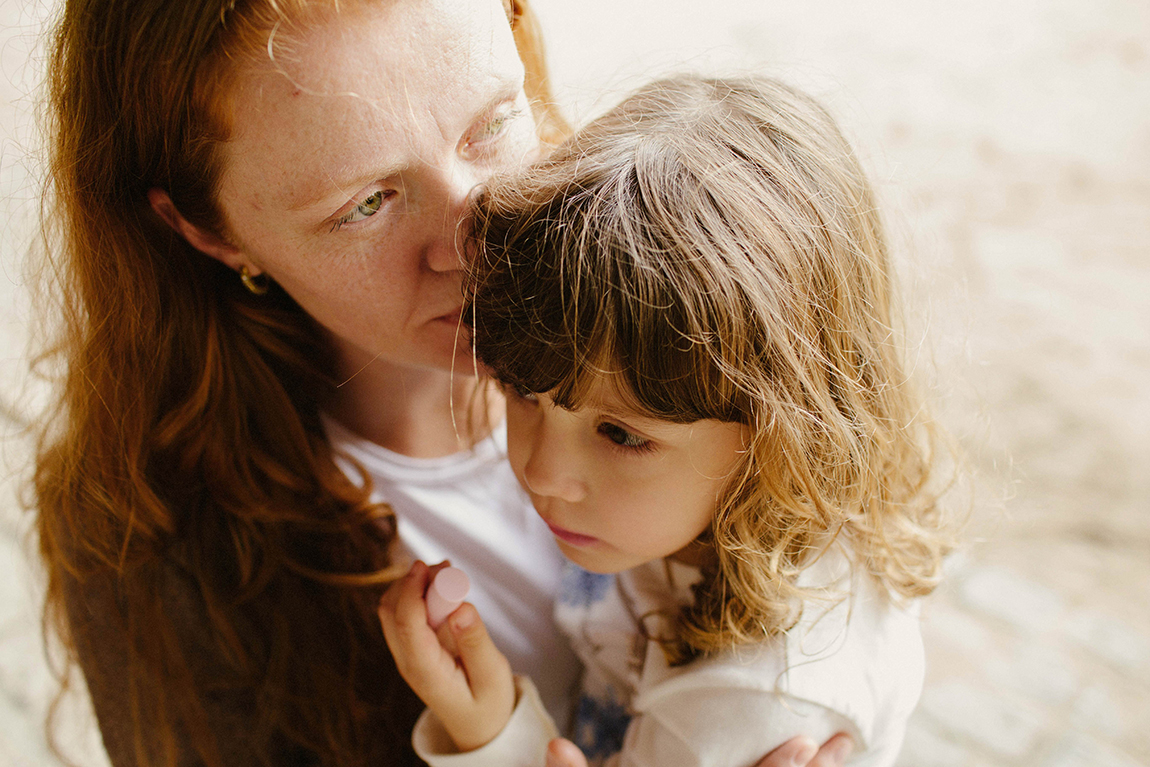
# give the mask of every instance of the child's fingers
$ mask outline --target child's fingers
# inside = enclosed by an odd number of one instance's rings
[[[396,597],[395,610],[397,623],[410,628],[416,635],[423,636],[423,626],[428,622],[426,596],[430,583],[438,572],[450,566],[450,562],[446,560],[430,567],[417,559],[406,577],[400,581]]]
[[[407,575],[391,585],[381,598],[378,610],[385,637],[394,654],[397,650],[411,646],[420,640],[420,629],[426,625],[426,613],[423,607],[422,595],[427,583],[427,567],[422,561],[416,561]]]
[[[445,652],[427,622],[423,597],[428,581],[428,567],[420,562],[413,566],[412,571],[392,587],[381,602],[379,611],[385,637],[399,672],[416,693],[428,703],[456,694],[451,691],[461,685],[466,699],[466,681],[454,658]]]
[[[459,652],[451,626],[450,620],[446,620],[436,629],[434,629],[437,639],[446,652],[453,657],[459,657]]]
[[[514,687],[510,666],[506,658],[494,645],[475,607],[469,603],[464,603],[452,613],[448,620],[461,663],[467,675],[473,697],[497,709],[506,709],[508,716],[514,705]]]
[[[399,586],[395,607],[396,623],[402,627],[410,627],[419,628],[426,623],[426,609],[424,601],[424,596],[430,579],[428,566],[421,561],[417,561],[407,576],[399,582]]]
[[[407,574],[391,583],[381,596],[377,608],[381,621],[388,620],[393,620],[396,607],[403,584],[411,578],[413,571],[421,564],[418,560],[412,566]]]

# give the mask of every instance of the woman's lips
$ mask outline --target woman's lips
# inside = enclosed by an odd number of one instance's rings
[[[597,538],[576,533],[557,526],[550,523],[546,524],[555,536],[566,543],[576,546],[587,546],[597,542]]]

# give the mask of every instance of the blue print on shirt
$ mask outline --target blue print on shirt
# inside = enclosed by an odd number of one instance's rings
[[[615,699],[614,690],[609,688],[607,700],[597,699],[585,694],[580,696],[574,718],[573,739],[590,761],[594,763],[621,751],[625,734],[632,716]]]
[[[598,574],[584,570],[573,563],[567,562],[564,567],[558,597],[559,603],[574,607],[587,607],[602,600],[608,592],[614,582],[615,574]]]

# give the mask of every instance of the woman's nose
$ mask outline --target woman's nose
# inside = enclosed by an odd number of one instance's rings
[[[524,468],[524,480],[529,490],[536,495],[562,500],[569,503],[575,503],[586,499],[587,487],[581,476],[576,452],[565,445],[557,429],[552,426],[541,426],[535,433]]]
[[[443,169],[439,177],[440,196],[439,226],[433,224],[431,228],[432,239],[427,248],[427,263],[430,269],[442,272],[460,270],[467,245],[470,232],[469,217],[469,206],[472,193],[479,180],[461,163],[456,163],[451,167]]]

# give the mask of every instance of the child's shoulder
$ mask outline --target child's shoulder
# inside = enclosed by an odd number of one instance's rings
[[[635,708],[642,710],[660,706],[662,701],[724,689],[737,696],[759,695],[805,701],[842,714],[857,728],[857,736],[871,743],[876,721],[908,716],[920,693],[924,668],[923,649],[916,606],[897,603],[876,580],[852,564],[848,551],[831,550],[803,572],[799,583],[813,592],[796,625],[783,634],[752,644],[733,648],[672,668],[654,642],[649,646]]]

